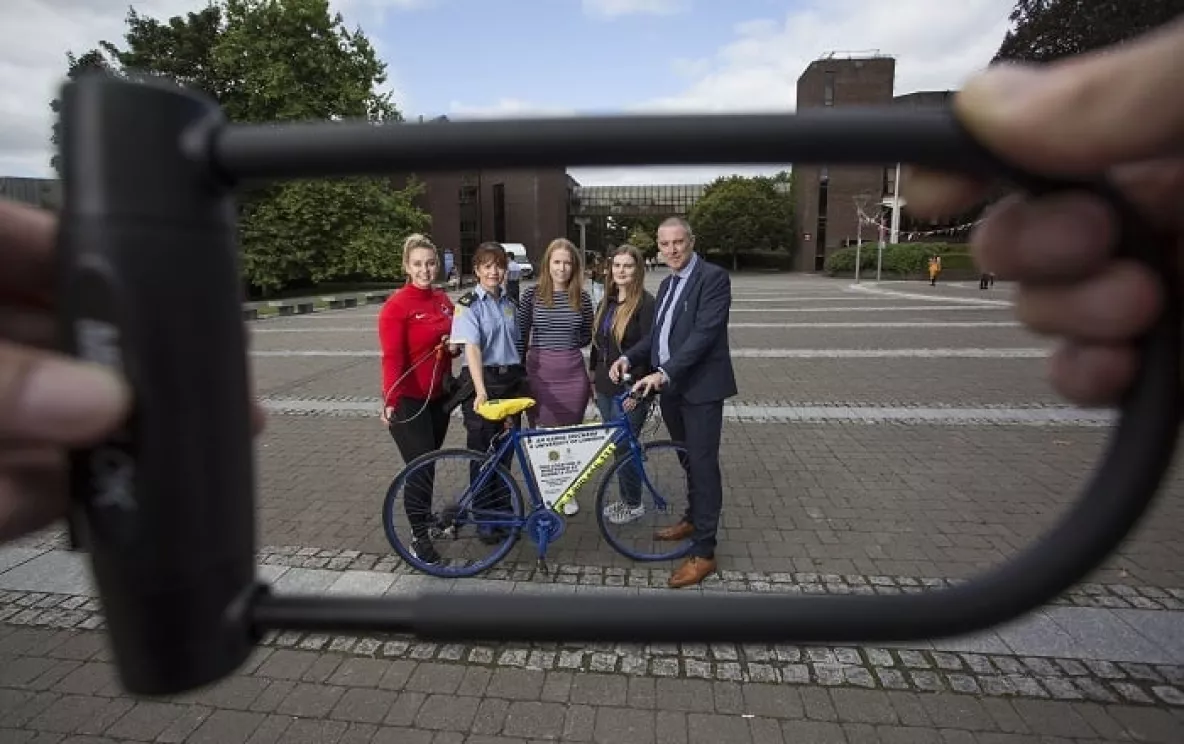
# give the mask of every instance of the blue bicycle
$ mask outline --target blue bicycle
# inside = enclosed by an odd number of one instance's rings
[[[562,427],[525,429],[509,426],[497,435],[485,453],[464,449],[443,449],[420,456],[407,464],[390,485],[383,507],[384,528],[389,543],[405,562],[426,574],[441,577],[471,577],[494,566],[506,556],[523,533],[536,545],[539,568],[547,572],[547,551],[568,529],[562,508],[604,465],[611,463],[597,491],[595,510],[599,535],[617,552],[636,561],[678,560],[690,552],[690,540],[662,541],[656,533],[682,519],[687,510],[687,451],[682,444],[671,441],[641,442],[632,430],[623,409],[629,399],[636,405],[653,405],[653,399],[642,400],[630,392],[625,381],[626,391],[614,397],[618,416],[607,422]],[[489,420],[508,420],[536,403],[531,397],[488,401],[477,412]],[[509,470],[516,458],[531,500],[526,508],[520,485]],[[653,546],[647,550],[631,545],[631,537]],[[405,537],[397,526],[405,520]]]

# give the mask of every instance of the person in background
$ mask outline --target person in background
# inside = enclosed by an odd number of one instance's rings
[[[525,372],[520,360],[519,341],[520,337],[514,302],[503,294],[502,289],[508,263],[506,252],[498,242],[481,243],[473,254],[472,264],[478,285],[457,299],[449,343],[463,346],[462,366],[458,386],[474,391],[462,399],[461,408],[466,434],[466,448],[485,453],[495,437],[508,423],[517,426],[522,414],[516,414],[511,421],[490,421],[476,412],[487,400],[530,395]],[[508,496],[493,492],[476,497],[475,503],[483,509],[509,509]],[[504,533],[500,528],[482,535],[491,543],[500,542]],[[507,453],[501,463],[509,468],[512,453]],[[472,463],[471,476],[476,479],[478,463]]]
[[[384,303],[378,315],[378,333],[381,355],[383,402],[382,418],[405,463],[442,446],[449,426],[449,413],[446,407],[446,380],[451,377],[452,356],[447,346],[455,308],[445,291],[432,287],[439,270],[437,248],[423,235],[413,234],[403,243],[403,267],[408,282]],[[428,535],[435,473],[424,472],[416,483],[407,483],[405,508],[413,535],[411,550],[428,564],[441,560]]]
[[[510,254],[508,258],[506,287],[507,295],[513,302],[517,303],[520,298],[521,267],[516,260],[513,254]]]
[[[594,333],[588,367],[592,373],[595,402],[603,422],[613,420],[623,413],[614,398],[622,391],[609,375],[610,365],[623,354],[623,349],[631,348],[652,331],[655,311],[654,296],[644,289],[646,269],[643,256],[637,248],[627,244],[618,247],[610,257],[608,288],[595,316]],[[641,484],[640,474],[634,466],[621,469],[620,499],[605,506],[604,517],[614,524],[624,524],[643,517],[646,510],[640,499]],[[632,431],[639,435],[647,416],[649,405],[638,405],[634,399],[627,399],[624,405]],[[643,360],[631,371],[634,375],[645,376],[651,371],[647,360]],[[627,456],[627,447],[618,450],[618,457]]]
[[[537,405],[526,413],[531,425],[547,427],[582,424],[591,395],[591,389],[581,349],[591,344],[594,307],[588,293],[582,290],[583,274],[578,252],[570,241],[560,238],[550,242],[543,258],[543,269],[536,284],[524,291],[517,313],[520,336],[520,351]],[[565,513],[572,516],[579,508],[577,501],[572,498],[564,506]]]

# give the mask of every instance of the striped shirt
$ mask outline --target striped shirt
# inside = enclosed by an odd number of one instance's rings
[[[524,292],[518,306],[516,318],[520,332],[519,353],[524,359],[527,344],[532,348],[551,350],[567,350],[583,348],[591,343],[594,318],[594,308],[588,292],[581,291],[581,310],[577,312],[570,307],[567,291],[554,290],[552,308],[535,302],[537,285],[529,288]]]

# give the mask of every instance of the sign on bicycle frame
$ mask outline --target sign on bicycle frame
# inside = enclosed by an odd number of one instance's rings
[[[582,424],[566,427],[556,427],[522,435],[522,445],[525,451],[542,500],[549,509],[557,509],[579,490],[588,475],[617,448],[613,440],[617,429],[608,426]]]

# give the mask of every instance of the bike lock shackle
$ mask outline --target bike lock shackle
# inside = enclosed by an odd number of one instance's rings
[[[803,110],[795,114],[591,117],[565,119],[374,125],[369,123],[237,124],[226,122],[216,102],[170,85],[93,75],[66,84],[62,95],[64,186],[59,239],[62,342],[70,354],[121,369],[135,392],[134,410],[120,433],[71,455],[72,504],[84,518],[93,571],[122,685],[134,694],[174,694],[220,680],[240,666],[266,629],[390,631],[436,640],[524,641],[882,642],[956,635],[984,629],[1037,608],[1083,578],[1114,550],[1151,503],[1174,453],[1181,400],[1180,297],[1167,246],[1104,181],[1071,184],[1018,171],[995,158],[969,136],[951,112],[895,108]],[[482,168],[680,164],[888,165],[899,162],[1006,181],[1033,194],[1078,187],[1103,195],[1122,216],[1120,251],[1152,268],[1163,281],[1167,307],[1141,345],[1141,365],[1101,464],[1074,508],[1040,541],[1006,563],[952,588],[901,595],[820,595],[519,596],[456,592],[395,598],[276,596],[256,576],[255,474],[234,190],[243,181]]]

